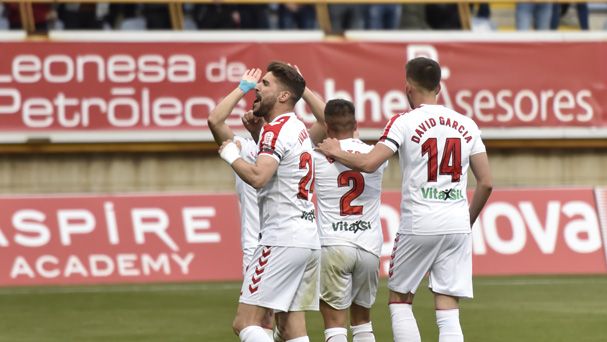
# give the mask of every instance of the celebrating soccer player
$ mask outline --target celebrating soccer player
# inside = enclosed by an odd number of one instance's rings
[[[370,316],[370,309],[374,302],[377,291],[379,271],[379,260],[383,239],[379,213],[382,177],[386,162],[373,173],[363,173],[351,169],[315,151],[315,166],[319,232],[321,241],[321,267],[320,308],[325,324],[325,342],[346,342],[348,309],[350,310],[350,321],[354,342],[375,342]],[[339,139],[340,148],[351,153],[368,153],[373,147],[355,138],[356,124],[354,106],[350,101],[337,99],[327,102],[325,109],[325,123],[328,137]]]
[[[264,118],[266,123],[260,133],[258,155],[254,164],[246,161],[241,157],[239,145],[229,139],[222,143],[220,154],[242,180],[258,190],[258,203],[260,211],[260,240],[245,276],[235,320],[232,326],[242,341],[271,341],[260,325],[269,311],[275,311],[282,338],[292,342],[309,342],[306,331],[304,310],[318,310],[318,297],[320,254],[320,247],[310,189],[313,183],[312,143],[305,125],[294,115],[294,106],[305,91],[305,81],[296,69],[286,64],[276,62],[270,64],[260,81],[242,79],[240,86],[240,98],[247,92],[254,89],[256,94],[253,110],[254,115]]]
[[[472,298],[472,270],[471,227],[491,193],[492,183],[488,160],[478,127],[471,119],[437,103],[437,96],[440,90],[441,70],[437,62],[427,58],[421,57],[410,60],[406,66],[406,92],[412,111],[405,114],[394,116],[388,123],[379,143],[367,154],[356,154],[343,151],[338,140],[329,138],[319,145],[319,149],[328,157],[333,158],[349,167],[366,172],[374,172],[398,150],[403,177],[402,188],[401,220],[391,260],[388,285],[393,334],[396,342],[421,341],[420,335],[412,309],[414,295],[425,274],[430,273],[429,285],[435,297],[436,319],[439,329],[439,342],[464,341],[459,319],[459,298]],[[472,169],[477,182],[473,198],[468,206],[466,191],[468,166]]]

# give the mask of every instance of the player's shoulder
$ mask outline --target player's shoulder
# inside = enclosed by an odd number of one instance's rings
[[[373,147],[373,146],[365,143],[359,139],[355,138],[352,138],[348,139],[344,139],[340,140],[340,145],[342,149],[343,150],[363,153],[367,153],[374,148]]]
[[[477,124],[473,119],[450,108],[442,106],[445,108],[444,112],[447,116],[448,114],[452,120],[456,120],[463,125],[468,128],[478,130],[479,129]]]

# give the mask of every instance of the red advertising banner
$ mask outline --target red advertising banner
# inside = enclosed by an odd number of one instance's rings
[[[603,273],[607,272],[607,264],[605,258],[605,242],[601,237],[601,231],[593,189],[545,188],[532,189],[498,190],[493,192],[479,219],[473,228],[474,274],[492,275],[503,274],[548,274]]]
[[[376,138],[389,117],[409,109],[404,91],[404,67],[407,60],[417,56],[429,56],[438,60],[444,69],[440,102],[474,119],[482,129],[502,128],[543,128],[531,132],[548,132],[547,127],[572,128],[607,128],[607,70],[602,66],[607,57],[607,42],[599,39],[592,41],[528,42],[524,41],[480,42],[468,41],[419,43],[412,42],[333,41],[286,43],[278,42],[56,42],[0,42],[0,133],[5,133],[1,141],[24,139],[20,134],[40,135],[58,133],[75,141],[172,140],[175,136],[154,133],[182,131],[192,135],[177,135],[194,140],[211,140],[206,121],[208,114],[221,98],[234,88],[247,67],[265,67],[271,60],[284,60],[298,65],[312,89],[326,99],[338,97],[352,99],[357,109],[356,113],[363,138]],[[238,116],[251,107],[253,95],[249,94],[238,105],[228,122],[234,129],[242,128]],[[301,101],[296,109],[305,121],[312,122],[313,116]]]
[[[74,284],[227,280],[240,280],[242,257],[240,245],[237,196],[216,194],[192,194],[187,195],[49,196],[22,196],[0,197],[0,286],[56,284]],[[605,226],[600,224],[593,189],[537,189],[495,190],[473,230],[474,274],[482,275],[605,273],[607,269],[604,238]],[[384,238],[381,272],[386,276],[393,241],[399,225],[400,192],[385,192],[382,197],[381,214]],[[597,195],[605,199],[605,190],[597,190]],[[607,216],[603,205],[600,215]]]
[[[233,213],[239,210],[235,195],[153,195],[0,197],[0,285],[74,284],[184,281],[238,279],[241,275],[242,254],[240,246],[240,219]]]

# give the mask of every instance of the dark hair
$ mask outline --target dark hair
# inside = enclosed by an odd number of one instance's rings
[[[418,57],[409,61],[406,65],[406,78],[414,83],[421,88],[429,91],[433,91],[439,86],[441,78],[441,69],[439,64],[434,60],[424,57]]]
[[[324,111],[326,124],[328,128],[336,132],[353,132],[356,128],[355,108],[351,101],[341,99],[334,99],[327,102]]]
[[[292,96],[293,106],[302,96],[306,86],[306,83],[304,79],[295,68],[292,67],[285,63],[276,61],[270,63],[267,68],[267,72],[271,72],[278,80],[281,84],[285,86]]]

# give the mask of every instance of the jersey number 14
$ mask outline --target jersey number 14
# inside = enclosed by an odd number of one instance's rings
[[[438,162],[438,157],[437,138],[429,138],[422,144],[422,156],[428,154],[427,182],[436,182],[438,171],[440,171],[440,175],[451,175],[451,182],[459,182],[462,173],[461,158],[461,138],[447,138],[444,147],[439,169]]]

